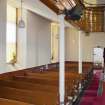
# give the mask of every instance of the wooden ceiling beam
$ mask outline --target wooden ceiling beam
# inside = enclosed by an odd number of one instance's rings
[[[39,0],[52,10],[56,13],[59,14],[59,9],[56,7],[58,6],[56,6],[49,0]]]
[[[84,31],[89,32],[103,32],[104,30],[104,25],[103,20],[104,22],[103,14],[104,16],[105,7],[103,6],[99,6],[97,7],[86,7],[84,11],[84,15],[82,17],[79,21],[73,21],[66,17],[65,16],[65,20],[66,20],[75,27]],[[39,0],[51,9],[56,13],[59,14],[60,12],[60,11],[56,5],[52,2],[50,1],[52,0]],[[75,1],[77,4],[81,3],[82,5],[81,0],[75,0]],[[71,1],[69,0],[68,0],[69,2]]]

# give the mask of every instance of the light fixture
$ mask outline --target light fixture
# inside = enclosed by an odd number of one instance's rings
[[[23,19],[23,1],[21,0],[21,19],[19,21],[19,28],[25,28],[25,23]]]
[[[52,4],[53,2],[59,10],[59,14],[65,14],[65,16],[69,19],[74,20],[72,21],[79,20],[80,20],[82,15],[83,15],[83,11],[84,5],[82,3],[75,0],[51,0]]]

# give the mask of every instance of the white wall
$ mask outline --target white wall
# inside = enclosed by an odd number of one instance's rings
[[[37,14],[43,17],[52,21],[54,21],[58,22],[59,21],[58,18],[57,14],[44,4],[39,0],[24,0],[23,4],[23,8],[27,9],[28,10],[32,11]],[[20,4],[21,0],[7,0],[8,4],[9,4],[15,7],[20,8]],[[68,26],[72,27],[71,23],[70,25],[67,21],[65,21],[65,25]]]
[[[27,10],[24,9],[23,12],[23,16],[22,16],[25,22],[25,28],[19,28],[18,24],[17,27],[17,64],[15,64],[14,68],[16,69],[18,69],[16,68],[21,69],[26,67],[26,63],[27,51]],[[19,13],[21,13],[19,9],[18,14],[19,18],[18,19],[18,23],[20,19],[21,18],[21,14]]]
[[[6,0],[0,0],[0,62],[4,63],[6,60],[6,56],[5,58],[6,52],[6,48],[5,50],[6,44],[6,23],[7,17],[6,19],[7,14],[5,13],[7,13],[7,9]]]
[[[58,23],[51,23],[51,59],[52,57],[51,62],[53,63],[58,62],[59,58],[59,27]]]
[[[7,71],[12,70],[15,68],[13,67],[12,66],[7,64],[6,61],[6,32],[7,22],[6,24],[7,20],[7,0],[0,0],[0,73],[9,72]]]
[[[48,20],[31,12],[31,13],[26,11],[28,10],[25,10],[24,15],[24,20],[26,21],[26,25],[25,29],[19,29],[18,32],[18,53],[17,64],[14,66],[10,65],[6,63],[6,16],[7,10],[6,12],[7,7],[7,3],[6,0],[0,0],[0,73],[7,72],[14,70],[18,70],[24,68],[40,65],[50,63],[51,53],[51,39],[50,20]],[[105,33],[91,33],[90,36],[85,36],[83,32],[82,34],[83,42],[83,60],[86,61],[92,61],[93,47],[100,46],[105,47]],[[66,28],[65,36],[66,38],[66,60],[77,61],[78,59],[78,37],[79,31],[74,28]]]
[[[0,71],[1,73],[4,72],[3,70],[7,71],[4,69],[6,69],[5,65],[6,59],[6,55],[5,57],[6,53],[6,16],[7,14],[6,13],[7,9],[6,0],[0,0]]]
[[[34,66],[41,65],[45,64],[50,63],[51,53],[51,21],[48,20],[42,17],[35,14],[36,13],[28,12],[27,17],[28,15],[27,28],[27,66],[30,67]]]
[[[6,20],[7,8],[7,4],[6,0],[0,0],[0,34],[0,73],[3,73],[17,70],[29,67],[31,67],[44,64],[50,63],[51,51],[51,40],[50,21],[24,9],[23,16],[23,18],[25,22],[25,28],[23,29],[18,28],[17,31],[17,62],[14,66],[6,63],[6,26],[7,18]]]
[[[65,52],[66,56],[65,56],[67,61],[77,61],[78,59],[78,31],[74,28],[65,28],[65,47],[66,51]]]
[[[102,34],[101,32],[97,33],[90,33],[89,36],[86,36],[84,32],[82,32],[82,51],[83,61],[93,61],[93,48],[99,46],[105,47],[105,35],[104,31]],[[71,61],[78,61],[78,38],[79,30],[77,30],[74,28],[67,28],[66,31],[66,60]]]
[[[100,46],[105,47],[105,33],[99,33],[101,32],[97,33],[90,33],[90,35],[88,36],[83,35],[83,60],[86,61],[93,61],[93,48],[98,47],[96,46]]]

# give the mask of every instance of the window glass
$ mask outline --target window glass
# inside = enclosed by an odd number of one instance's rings
[[[9,5],[7,7],[7,28],[6,43],[6,57],[7,63],[15,63],[16,61],[16,8],[13,7]]]

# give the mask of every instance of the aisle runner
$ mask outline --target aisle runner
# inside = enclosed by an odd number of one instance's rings
[[[103,75],[102,70],[94,70],[94,74],[92,82],[90,84],[88,88],[87,86],[87,88],[84,92],[84,94],[81,99],[80,104],[81,105],[105,105],[104,101],[105,99],[104,100],[105,96],[105,92],[103,92],[102,83],[103,85]]]

